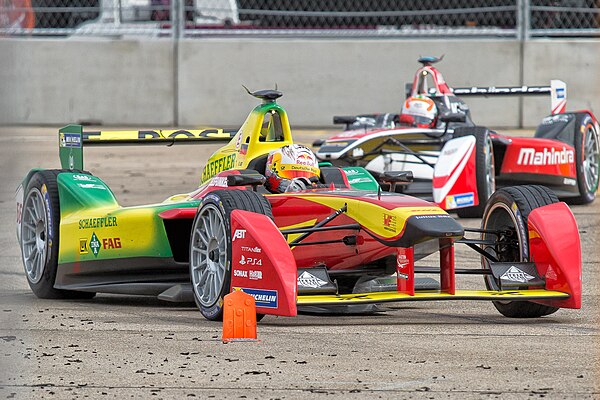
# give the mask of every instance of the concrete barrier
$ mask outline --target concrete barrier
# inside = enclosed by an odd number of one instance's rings
[[[130,40],[72,39],[0,39],[0,120],[0,124],[60,124],[82,121],[99,122],[106,125],[131,125],[154,126],[179,124],[185,126],[203,125],[238,126],[257,101],[243,92],[242,84],[252,89],[279,87],[285,94],[280,103],[287,107],[293,126],[332,126],[332,115],[374,112],[399,112],[404,95],[404,84],[412,80],[419,55],[446,55],[439,67],[450,86],[546,84],[554,77],[568,82],[569,109],[591,108],[600,114],[600,40],[539,40],[523,43],[511,40],[481,40],[311,39],[204,39],[181,39],[176,61],[172,42],[167,39]],[[515,98],[468,98],[473,118],[478,124],[496,127],[535,126],[550,110],[550,99],[545,97],[522,100]]]
[[[172,43],[167,40],[98,40],[0,39],[0,96],[0,124],[63,124],[71,122],[89,121],[110,125],[152,124],[172,125],[174,121],[173,105],[174,99]]]

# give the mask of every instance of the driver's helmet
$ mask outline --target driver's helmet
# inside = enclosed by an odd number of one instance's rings
[[[421,128],[433,128],[436,126],[437,114],[437,108],[434,102],[430,98],[423,96],[414,96],[409,98],[404,102],[399,120],[402,123]]]
[[[269,153],[266,164],[265,175],[267,179],[265,185],[268,190],[274,193],[283,193],[299,186],[293,183],[299,182],[301,186],[310,187],[311,183],[311,178],[319,177],[320,171],[315,154],[307,147],[299,144],[290,144],[282,147]]]

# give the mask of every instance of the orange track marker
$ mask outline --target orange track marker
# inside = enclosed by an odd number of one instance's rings
[[[223,330],[222,339],[223,343],[235,341],[257,341],[257,333],[256,310],[255,299],[250,295],[240,290],[228,294],[224,297],[223,324]]]

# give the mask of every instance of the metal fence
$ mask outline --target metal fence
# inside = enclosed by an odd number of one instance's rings
[[[533,37],[596,37],[600,36],[600,0],[383,0],[377,1],[339,0],[115,0],[0,0],[0,36],[122,36],[136,35],[162,37],[249,36],[258,37],[497,37],[527,39]]]

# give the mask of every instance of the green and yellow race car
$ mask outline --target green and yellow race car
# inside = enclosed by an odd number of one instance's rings
[[[581,256],[577,226],[570,209],[543,186],[524,186],[499,189],[487,203],[481,229],[465,229],[439,206],[411,196],[381,190],[376,180],[362,167],[339,168],[321,163],[317,175],[300,190],[272,193],[265,185],[270,153],[294,144],[286,111],[276,101],[282,94],[274,89],[251,93],[262,102],[253,109],[239,130],[84,132],[81,126],[70,125],[58,131],[61,169],[35,169],[29,172],[16,192],[18,238],[27,278],[32,291],[40,298],[91,298],[97,293],[148,295],[171,301],[195,301],[205,318],[216,320],[222,318],[224,296],[237,289],[254,296],[258,314],[296,316],[299,307],[319,307],[337,310],[347,306],[418,300],[492,300],[501,313],[510,317],[539,317],[563,308],[581,308]],[[200,186],[188,193],[169,197],[162,203],[123,208],[103,180],[84,170],[83,148],[96,145],[142,144],[185,142],[213,143],[217,141],[228,142],[209,158],[202,173]],[[467,245],[482,256],[481,268],[465,268],[455,265],[454,244]],[[460,274],[482,275],[480,290],[461,289],[456,278]],[[410,182],[410,171],[392,171],[383,178],[391,187]],[[439,267],[420,266],[421,260],[439,253]],[[414,276],[421,273],[434,274],[438,279],[424,281]]]

